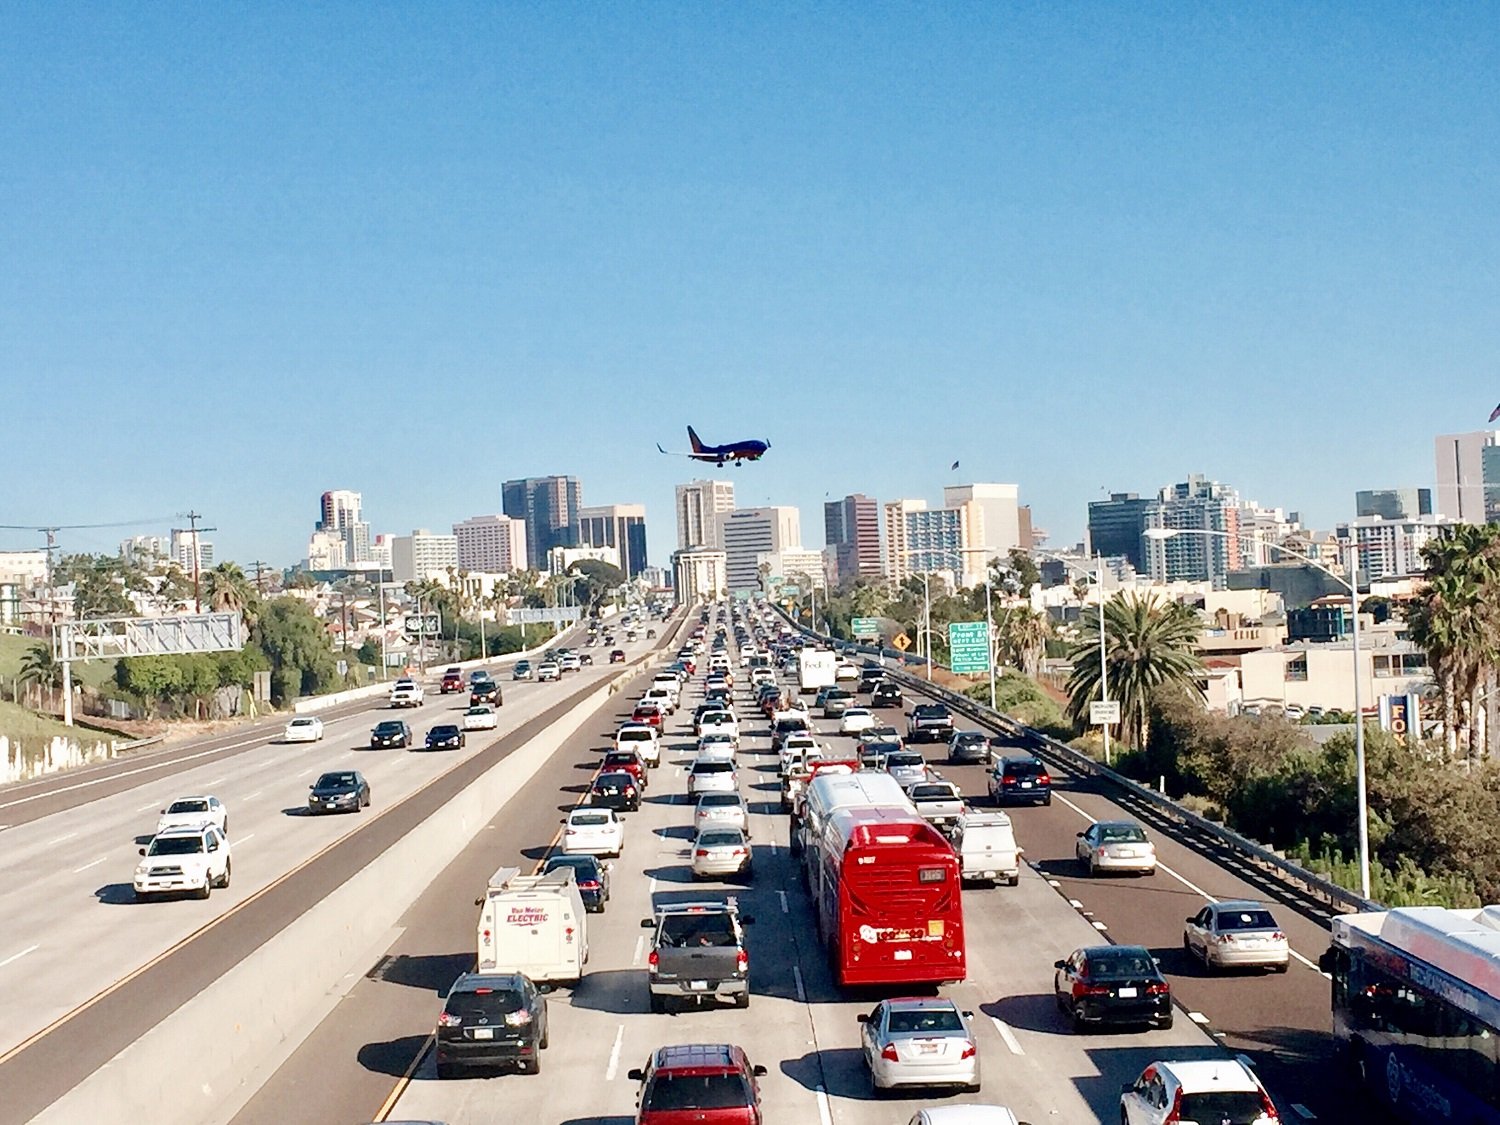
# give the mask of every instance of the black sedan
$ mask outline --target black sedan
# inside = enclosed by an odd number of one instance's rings
[[[882,682],[876,684],[871,691],[870,707],[878,709],[901,708],[904,702],[901,691],[896,684],[888,682]]]
[[[491,679],[473,681],[470,686],[470,706],[482,704],[502,705],[501,690],[497,682]]]
[[[323,774],[310,787],[308,809],[310,814],[339,811],[350,811],[357,812],[371,804],[371,792],[369,784],[358,771],[334,771]]]
[[[465,735],[459,726],[450,724],[442,724],[432,727],[426,735],[425,745],[428,750],[440,749],[459,749],[465,745]]]
[[[592,806],[610,808],[620,812],[636,811],[640,808],[641,792],[637,779],[630,771],[606,771],[597,776],[590,788],[587,803]]]
[[[612,866],[591,855],[554,855],[548,859],[543,874],[568,867],[572,869],[586,909],[590,912],[603,912],[610,897],[609,873]]]
[[[616,648],[611,651],[609,657],[609,661],[611,664],[624,662],[626,657],[625,652],[621,649]]]
[[[370,744],[371,749],[394,748],[408,748],[413,740],[412,731],[406,722],[398,720],[388,720],[378,723],[371,733]]]
[[[1105,945],[1078,949],[1068,959],[1055,962],[1055,998],[1060,1009],[1069,1016],[1075,1031],[1082,1031],[1090,1025],[1117,1024],[1147,1024],[1160,1028],[1170,1028],[1174,1022],[1170,987],[1148,949],[1142,946]]]

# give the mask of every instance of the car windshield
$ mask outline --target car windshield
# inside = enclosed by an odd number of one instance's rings
[[[168,815],[208,812],[208,804],[206,800],[181,800],[173,802],[166,811]]]
[[[939,718],[947,716],[946,708],[940,705],[919,705],[914,710],[914,716],[920,718]]]
[[[355,777],[352,773],[326,773],[319,778],[316,784],[317,789],[330,789],[351,788],[356,784]]]
[[[683,1075],[666,1073],[655,1075],[644,1100],[644,1108],[654,1111],[666,1111],[744,1107],[753,1104],[744,1078],[737,1074]]]
[[[889,768],[901,768],[922,766],[924,760],[920,754],[905,752],[887,754],[886,761]]]
[[[311,726],[319,720],[308,718],[298,718],[292,720],[289,725],[296,727]]]
[[[612,773],[598,777],[593,785],[596,792],[616,792],[632,786],[633,782],[630,775],[625,773]]]
[[[1009,762],[1005,766],[1005,772],[1012,775],[1034,776],[1045,772],[1044,766],[1038,761]]]
[[[148,853],[153,856],[180,855],[201,853],[204,849],[202,838],[197,836],[158,838],[153,840]]]
[[[1276,929],[1276,923],[1269,911],[1259,909],[1247,910],[1220,911],[1217,916],[1219,930],[1243,930]]]
[[[611,823],[611,817],[606,814],[574,813],[570,822],[573,826],[603,826]]]
[[[466,714],[472,716],[479,716],[491,714],[492,712],[490,708],[486,706],[477,706],[467,709]]]
[[[984,744],[987,738],[982,733],[976,732],[962,732],[956,736],[955,741],[960,744]]]
[[[1105,843],[1127,843],[1144,842],[1146,838],[1142,829],[1138,826],[1130,824],[1106,824],[1100,826],[1099,835],[1100,840]]]
[[[728,829],[715,829],[705,831],[699,834],[696,842],[698,847],[704,848],[744,846],[744,838],[738,830]]]
[[[597,862],[593,857],[585,856],[555,856],[547,862],[544,873],[566,868],[576,870],[580,877],[593,877],[597,873],[598,867]]]
[[[1105,954],[1090,956],[1087,963],[1087,975],[1094,979],[1131,978],[1156,975],[1156,969],[1149,955],[1142,951],[1127,952],[1123,951],[1111,951]]]
[[[734,946],[736,942],[733,928],[728,914],[722,913],[700,914],[669,914],[664,916],[661,931],[661,945],[669,947]]]
[[[699,799],[699,807],[718,807],[739,805],[740,797],[736,794],[706,794]]]
[[[734,769],[732,763],[721,761],[696,761],[692,768],[692,773],[719,773],[730,772]]]
[[[456,736],[459,732],[457,726],[448,725],[434,726],[430,732],[430,737],[443,738]]]
[[[604,765],[612,767],[634,766],[638,759],[634,751],[627,752],[612,752],[606,755]]]
[[[456,992],[449,996],[446,1006],[446,1011],[466,1022],[477,1021],[520,1011],[525,1006],[519,992],[507,990],[476,990]]]
[[[931,1009],[905,1010],[897,1009],[890,1012],[888,1022],[889,1033],[897,1034],[962,1033],[963,1025],[960,1016],[953,1009]]]
[[[376,733],[381,734],[399,734],[402,730],[402,724],[398,722],[382,722],[376,726]]]
[[[1264,1117],[1265,1111],[1258,1093],[1250,1091],[1212,1091],[1208,1092],[1184,1094],[1180,1104],[1180,1117],[1185,1122],[1200,1122],[1209,1125],[1253,1125]]]
[[[918,800],[928,798],[935,798],[946,799],[954,797],[954,791],[947,786],[939,784],[919,784],[912,787],[910,793],[913,800]]]

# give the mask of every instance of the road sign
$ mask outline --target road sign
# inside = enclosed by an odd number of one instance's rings
[[[949,622],[948,629],[951,671],[958,674],[986,673],[990,667],[988,628],[986,621],[972,622]]]
[[[787,597],[796,598],[800,596],[801,592],[800,586],[796,584],[787,584],[782,587],[782,594]]]
[[[1120,721],[1120,702],[1115,700],[1104,702],[1095,701],[1090,704],[1090,725],[1117,725]]]
[[[891,642],[894,647],[903,652],[910,648],[912,642],[906,634],[902,632],[893,637]]]
[[[853,617],[851,623],[852,635],[857,639],[878,637],[880,632],[878,618],[870,617]]]
[[[440,615],[435,613],[409,614],[405,616],[403,624],[404,630],[409,636],[432,635],[437,635],[441,630]]]

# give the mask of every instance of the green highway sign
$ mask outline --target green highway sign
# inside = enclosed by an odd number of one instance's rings
[[[795,598],[800,596],[801,592],[800,586],[793,584],[787,584],[782,587],[782,595]]]
[[[990,658],[987,622],[951,622],[948,626],[951,671],[958,674],[984,673],[990,670]]]
[[[853,637],[857,639],[868,638],[877,638],[880,634],[879,619],[872,617],[854,617],[851,621],[851,630]]]

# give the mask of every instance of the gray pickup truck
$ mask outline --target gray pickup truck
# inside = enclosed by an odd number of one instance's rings
[[[951,715],[946,706],[942,704],[919,704],[912,710],[908,723],[908,742],[937,741],[947,742],[953,736],[953,723]]]
[[[917,782],[909,788],[908,793],[920,816],[941,830],[948,831],[956,827],[964,813],[964,800],[957,786],[949,782],[938,780]]]
[[[651,1012],[664,1012],[672,999],[702,1004],[706,999],[732,998],[737,1008],[749,1007],[748,960],[743,928],[754,920],[741,914],[733,903],[717,902],[674,903],[660,908],[654,917],[642,920],[641,927],[655,931],[648,963],[648,976]]]

